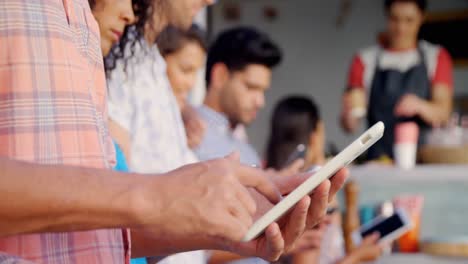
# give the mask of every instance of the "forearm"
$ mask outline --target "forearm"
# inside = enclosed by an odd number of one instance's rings
[[[445,123],[449,120],[450,116],[452,110],[451,105],[444,104],[428,101],[423,101],[422,105],[421,106],[420,117],[426,122],[432,125],[433,126],[439,126]]]
[[[222,264],[231,262],[239,260],[246,258],[245,257],[232,253],[224,251],[213,251],[208,263],[211,264]]]
[[[355,133],[357,129],[361,122],[362,121],[358,118],[351,116],[351,114],[349,113],[343,112],[345,113],[341,113],[340,118],[340,123],[342,128],[346,133],[351,134]]]
[[[364,88],[360,87],[354,87],[345,92],[343,96],[342,103],[342,108],[340,116],[340,122],[343,129],[348,133],[355,133],[359,127],[362,121],[362,117],[355,116],[352,114],[353,108],[353,104],[357,104],[365,107],[366,104],[365,99]]]
[[[149,257],[161,257],[178,253],[183,252],[198,250],[209,249],[215,249],[212,243],[212,240],[210,241],[201,238],[183,239],[178,239],[164,236],[156,237],[149,236],[146,232],[135,229],[131,229],[132,253],[132,258]]]
[[[354,264],[359,263],[359,259],[355,253],[354,252],[346,256],[342,259],[337,262],[336,264]]]
[[[311,251],[306,251],[301,253],[295,254],[292,258],[292,264],[310,264],[319,263],[320,250],[309,250]]]
[[[104,170],[59,166],[43,166],[4,159],[0,159],[0,236],[39,232],[61,232],[107,228],[126,227],[135,224],[132,213],[132,204],[131,189],[137,178],[108,170]]]
[[[428,101],[422,100],[419,112],[419,116],[425,121],[433,126],[438,126],[448,121],[450,117],[452,110],[452,96],[450,92],[448,92],[450,89],[441,85],[439,85],[434,88],[434,93],[432,99]]]

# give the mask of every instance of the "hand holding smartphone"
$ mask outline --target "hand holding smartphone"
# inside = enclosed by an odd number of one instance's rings
[[[289,166],[297,160],[300,159],[304,159],[306,155],[307,151],[307,147],[303,144],[298,144],[300,145],[297,145],[294,151],[289,155],[287,160],[286,161],[283,166],[283,168],[285,168]]]
[[[356,245],[360,244],[364,238],[376,232],[380,234],[379,243],[382,244],[393,241],[401,236],[406,232],[411,229],[411,223],[409,218],[407,214],[404,210],[397,209],[394,214],[388,217],[383,216],[375,218],[374,220],[364,225],[356,231],[352,233],[352,237],[353,241]]]

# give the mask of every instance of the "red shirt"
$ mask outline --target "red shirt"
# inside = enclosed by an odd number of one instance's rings
[[[403,72],[419,63],[421,59],[417,48],[403,51],[394,51],[386,49],[376,45],[358,52],[353,59],[349,73],[347,84],[348,89],[355,88],[362,88],[369,91],[371,85],[377,62],[377,56],[380,56],[378,63],[381,69],[387,69],[398,70]],[[445,48],[421,40],[419,44],[424,55],[428,73],[428,77],[433,86],[437,84],[444,84],[453,92],[453,65],[451,57]]]

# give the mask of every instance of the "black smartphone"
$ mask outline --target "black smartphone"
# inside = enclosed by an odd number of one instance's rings
[[[306,155],[307,149],[307,147],[303,144],[298,144],[295,149],[288,157],[288,158],[282,167],[285,168],[289,166],[295,161],[299,159],[304,159]]]

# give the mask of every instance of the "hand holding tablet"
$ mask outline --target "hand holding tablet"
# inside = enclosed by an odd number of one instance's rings
[[[246,234],[243,239],[244,242],[251,241],[263,232],[271,224],[276,221],[287,212],[304,197],[311,193],[322,182],[331,177],[342,168],[349,164],[370,147],[382,137],[384,132],[384,125],[382,122],[378,122],[335,157],[331,160],[316,173],[300,185],[292,192],[260,218],[252,225]]]

